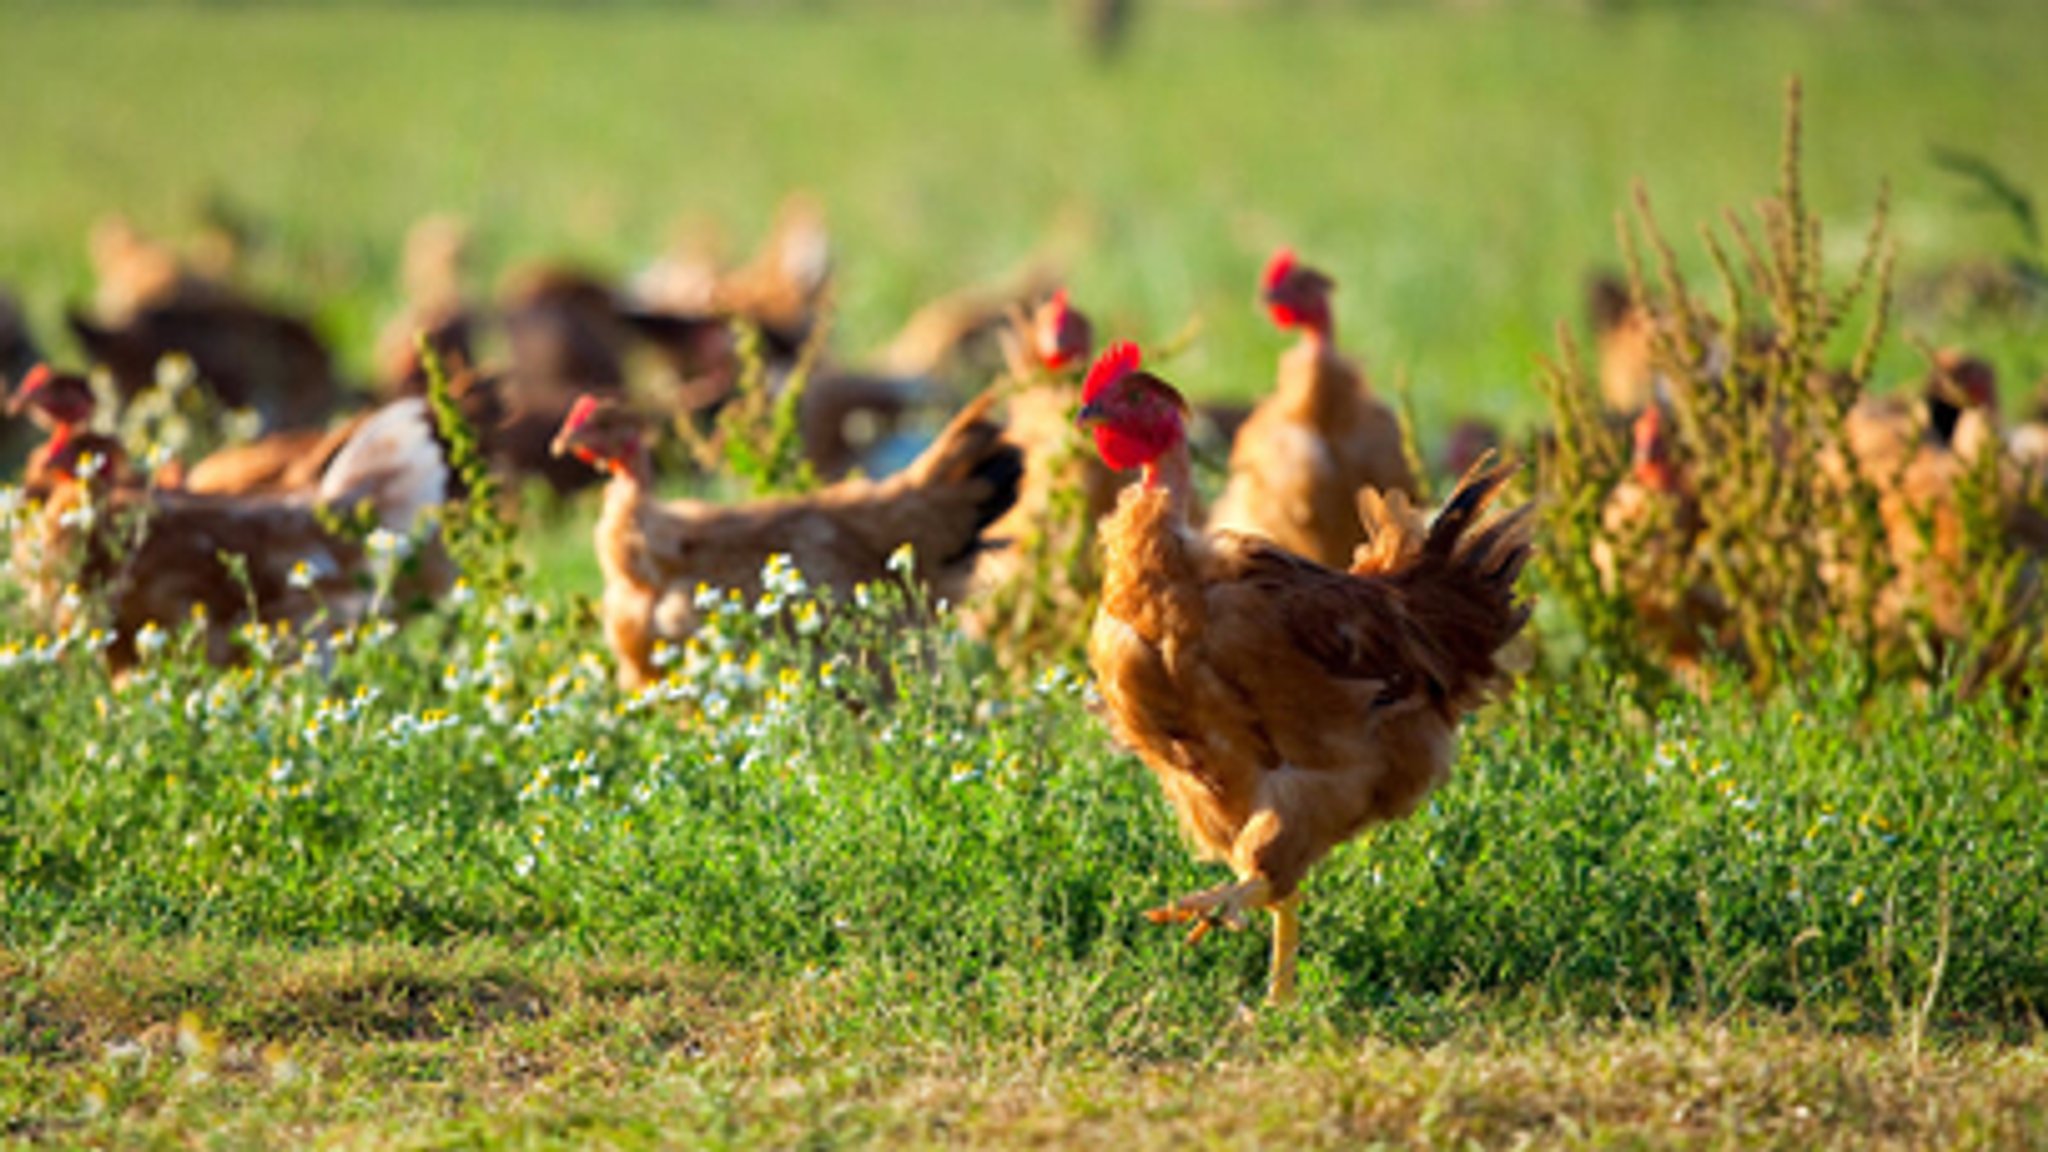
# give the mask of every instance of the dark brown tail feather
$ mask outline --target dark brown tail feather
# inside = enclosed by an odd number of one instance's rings
[[[1432,523],[1420,558],[1398,577],[1409,605],[1444,656],[1445,682],[1436,685],[1442,707],[1454,714],[1476,706],[1500,681],[1504,674],[1495,657],[1527,624],[1531,607],[1516,597],[1516,582],[1531,555],[1534,505],[1524,505],[1479,527],[1486,510],[1516,470],[1513,465],[1495,464],[1490,453],[1468,471]]]

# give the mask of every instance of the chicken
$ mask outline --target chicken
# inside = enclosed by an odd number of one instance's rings
[[[1690,558],[1704,526],[1697,494],[1674,457],[1663,408],[1651,403],[1633,423],[1631,470],[1608,495],[1601,512],[1601,534],[1594,544],[1592,560],[1607,593],[1627,599],[1635,615],[1635,623],[1681,680],[1696,688],[1705,687],[1701,659],[1707,639],[1715,634],[1729,615],[1715,590],[1697,577]]]
[[[1997,453],[1995,479],[2006,544],[2034,557],[2048,556],[2048,518],[2027,498],[2023,466],[2006,458],[1998,426],[1995,376],[1985,362],[1948,349],[1940,353],[1917,401],[1892,396],[1862,400],[1846,417],[1846,438],[1858,475],[1876,491],[1888,554],[1896,576],[1876,599],[1876,623],[1881,631],[1900,635],[1914,612],[1925,612],[1939,636],[1958,641],[1969,638],[1972,617],[1982,612],[1970,576],[1965,521],[1958,490],[1986,453]],[[1830,462],[1822,470],[1836,492],[1847,486],[1840,464]],[[1860,580],[1862,574],[1844,570],[1838,580]]]
[[[1629,286],[1613,275],[1595,276],[1588,285],[1587,310],[1594,336],[1597,361],[1597,376],[1603,401],[1610,412],[1631,416],[1650,406],[1658,386],[1654,341],[1656,322],[1650,311],[1634,302]]]
[[[119,326],[148,309],[170,306],[217,303],[228,295],[224,286],[194,269],[170,247],[138,230],[125,216],[114,214],[102,218],[93,225],[87,244],[97,285],[93,310],[100,321]]]
[[[809,339],[831,285],[832,250],[822,205],[810,195],[796,194],[783,199],[768,238],[744,266],[718,278],[713,294],[716,311],[741,317],[757,326],[771,348],[792,358]]]
[[[1010,659],[1035,658],[1047,650],[1077,650],[1084,637],[1085,615],[1099,583],[1094,544],[1096,522],[1112,508],[1122,481],[1100,461],[1073,428],[1072,416],[1081,401],[1077,375],[1093,348],[1092,325],[1061,289],[1027,315],[1018,314],[1003,349],[1013,378],[1023,385],[1009,397],[1005,436],[1022,449],[1025,465],[1016,505],[989,530],[1007,546],[983,557],[967,618],[969,632],[994,641]]]
[[[5,397],[42,363],[43,355],[29,328],[27,319],[19,303],[5,288],[0,288],[0,397]],[[0,426],[0,470],[5,470],[24,457],[34,443],[31,429],[11,422]]]
[[[1484,417],[1468,416],[1456,421],[1446,434],[1437,462],[1442,475],[1462,476],[1483,458],[1499,449],[1506,439],[1500,427]]]
[[[601,609],[607,638],[618,660],[621,686],[634,690],[655,679],[654,646],[659,639],[678,643],[695,630],[695,590],[701,585],[759,593],[763,566],[773,554],[786,554],[812,584],[849,592],[857,584],[885,579],[890,556],[905,543],[914,549],[916,578],[934,598],[957,602],[986,543],[984,531],[1015,503],[1022,456],[986,417],[995,397],[991,393],[967,406],[908,469],[884,480],[849,479],[806,496],[721,506],[694,501],[659,502],[650,492],[649,451],[640,422],[611,402],[588,396],[577,402],[554,441],[554,452],[574,456],[611,475],[594,538],[606,585]]]
[[[626,378],[626,359],[634,336],[612,288],[600,277],[577,269],[535,264],[509,274],[499,293],[499,310],[509,348],[512,374],[524,385],[584,390],[623,388]]]
[[[303,319],[225,294],[205,301],[171,302],[141,308],[123,324],[105,324],[75,312],[67,316],[72,331],[93,360],[107,369],[121,397],[130,399],[156,384],[158,361],[174,352],[189,356],[203,385],[228,409],[255,409],[267,430],[321,426],[339,399],[340,389],[327,348]]]
[[[1261,535],[1296,554],[1333,567],[1345,566],[1365,536],[1356,514],[1356,494],[1365,485],[1414,497],[1418,491],[1394,411],[1372,396],[1357,366],[1335,349],[1329,300],[1332,282],[1284,250],[1271,260],[1263,280],[1263,298],[1276,325],[1301,332],[1301,341],[1282,358],[1276,393],[1257,407],[1238,432],[1230,455],[1229,481],[1211,516],[1211,527]]]
[[[181,486],[189,492],[231,495],[286,492],[306,488],[317,482],[331,460],[373,413],[361,412],[330,429],[312,428],[277,432],[243,444],[229,445],[206,456],[188,470]]]
[[[75,626],[80,607],[58,592],[73,579],[105,604],[112,639],[106,656],[115,675],[124,674],[139,658],[138,638],[150,624],[170,631],[203,616],[206,657],[220,664],[237,659],[240,628],[251,619],[303,632],[316,623],[326,627],[350,626],[397,603],[437,595],[454,577],[446,555],[431,538],[410,564],[392,568],[388,583],[372,577],[379,559],[364,543],[323,525],[322,509],[346,511],[366,503],[379,528],[408,539],[449,493],[450,475],[423,400],[411,399],[388,406],[362,425],[330,462],[314,491],[288,496],[238,497],[165,491],[109,481],[122,462],[118,444],[81,435],[79,425],[63,420],[52,433],[57,446],[44,462],[49,491],[38,528],[17,538],[16,569],[27,574],[30,604],[61,630]]]
[[[293,429],[218,449],[187,469],[178,487],[190,492],[224,494],[286,493],[310,489],[317,485],[331,461],[379,410],[366,408],[328,429]],[[509,460],[504,452],[505,412],[499,394],[501,379],[458,368],[448,382],[449,392],[478,436],[483,454],[507,473],[523,474],[526,465],[550,463],[542,433],[542,448],[531,460]],[[559,410],[547,429],[559,424]]]
[[[996,284],[966,288],[944,295],[918,308],[878,356],[881,370],[894,375],[984,382],[999,368],[998,355],[1007,356],[1011,349],[1002,341],[1019,307],[1050,295],[1057,282],[1051,260],[1035,258]]]
[[[0,287],[0,384],[18,383],[42,361],[42,354],[29,329],[28,322],[20,303],[10,292]]]
[[[100,460],[108,459],[118,441],[90,429],[97,403],[87,378],[76,373],[59,373],[40,363],[27,373],[7,404],[9,416],[25,416],[49,433],[47,441],[29,453],[22,476],[22,487],[35,498],[46,499],[59,478],[57,469],[66,461],[87,455]],[[124,468],[103,471],[103,477],[120,486],[133,486],[135,478]]]
[[[474,344],[478,322],[477,310],[464,288],[469,249],[469,230],[461,219],[448,215],[432,215],[417,222],[406,234],[401,272],[401,284],[405,301],[402,311],[388,322],[378,339],[375,356],[380,391],[387,395],[423,395],[427,381],[417,342],[422,334],[446,371],[476,365]]]
[[[1529,618],[1514,585],[1530,555],[1531,507],[1481,523],[1485,509],[1509,477],[1510,469],[1479,467],[1465,476],[1427,531],[1401,492],[1364,491],[1357,506],[1368,536],[1345,571],[1324,567],[1254,536],[1228,531],[1200,534],[1189,521],[1193,490],[1185,435],[1186,403],[1170,385],[1143,370],[1134,345],[1108,348],[1087,376],[1079,419],[1112,469],[1142,469],[1143,483],[1127,489],[1101,528],[1105,554],[1103,597],[1089,642],[1089,658],[1113,734],[1151,769],[1200,853],[1229,863],[1239,881],[1177,900],[1149,914],[1156,922],[1198,920],[1191,942],[1217,922],[1239,927],[1246,911],[1264,906],[1275,916],[1270,998],[1285,1001],[1293,992],[1300,884],[1313,864],[1370,825],[1406,816],[1448,775],[1459,722],[1508,679],[1497,658]]]

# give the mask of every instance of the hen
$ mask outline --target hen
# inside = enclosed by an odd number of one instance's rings
[[[1356,512],[1356,494],[1365,485],[1415,496],[1418,490],[1395,413],[1371,394],[1359,369],[1334,346],[1329,298],[1333,282],[1283,250],[1268,264],[1262,296],[1276,325],[1301,332],[1301,341],[1282,357],[1276,393],[1257,406],[1238,432],[1230,456],[1228,485],[1212,512],[1210,526],[1260,535],[1299,555],[1333,566],[1345,566],[1364,537]]]
[[[1094,556],[1095,524],[1113,507],[1121,479],[1103,465],[1073,428],[1072,417],[1080,402],[1078,376],[1093,346],[1092,326],[1062,289],[1028,314],[1013,317],[1015,329],[1003,346],[1013,378],[1023,383],[1009,398],[1006,436],[1023,451],[1024,472],[1016,504],[989,532],[1008,546],[985,557],[976,575],[976,590],[968,615],[969,630],[997,644],[1008,658],[1030,659],[1050,649],[1076,652],[1085,635],[1086,613],[1100,579]]]
[[[424,394],[427,379],[418,344],[422,336],[445,368],[476,365],[475,341],[480,320],[476,305],[468,296],[465,285],[470,239],[468,227],[459,217],[432,214],[415,223],[405,238],[401,275],[404,306],[380,331],[375,351],[379,391],[389,396]]]
[[[98,402],[85,375],[55,372],[45,364],[36,364],[23,378],[19,388],[7,401],[8,416],[28,416],[33,424],[48,432],[47,440],[28,454],[22,476],[22,488],[34,499],[47,499],[67,462],[88,454],[94,459],[107,459],[116,439],[90,430]],[[104,480],[125,487],[137,482],[124,466],[102,471]]]
[[[812,583],[848,593],[857,584],[885,579],[890,556],[905,543],[914,549],[917,579],[936,598],[958,601],[986,544],[984,530],[1015,503],[1022,456],[986,417],[995,396],[988,393],[964,409],[909,468],[884,480],[845,480],[805,497],[772,499],[727,507],[689,500],[663,502],[653,498],[647,442],[639,422],[613,403],[586,396],[575,405],[554,441],[555,454],[570,454],[611,474],[594,540],[606,583],[602,612],[607,639],[618,659],[620,683],[630,691],[656,678],[653,649],[657,640],[680,641],[695,630],[695,592],[700,585],[759,593],[763,566],[773,554],[786,554]]]
[[[349,626],[384,608],[389,598],[404,600],[437,594],[454,576],[444,556],[431,542],[414,566],[396,570],[388,588],[372,576],[376,560],[363,542],[328,528],[322,510],[345,513],[366,503],[378,527],[410,538],[428,511],[445,501],[451,480],[423,400],[412,399],[387,406],[364,423],[334,457],[313,491],[290,496],[239,497],[166,491],[113,481],[122,461],[117,443],[85,434],[79,422],[59,418],[41,468],[48,492],[39,528],[17,539],[17,569],[27,574],[31,604],[49,614],[56,628],[72,628],[76,611],[59,592],[71,580],[104,599],[112,625],[108,661],[118,676],[138,660],[138,636],[152,623],[169,630],[202,615],[207,658],[224,664],[236,658],[239,627],[251,619],[301,630],[316,621]]]
[[[1230,532],[1200,533],[1188,522],[1192,488],[1185,434],[1186,404],[1172,386],[1140,369],[1137,348],[1122,343],[1107,350],[1088,375],[1080,418],[1111,468],[1143,470],[1143,483],[1126,489],[1102,530],[1107,568],[1088,654],[1114,735],[1150,767],[1202,855],[1229,863],[1239,881],[1177,900],[1149,914],[1156,922],[1198,920],[1191,942],[1218,921],[1237,927],[1248,909],[1268,907],[1275,919],[1270,997],[1281,1001],[1293,994],[1300,882],[1321,857],[1372,824],[1406,816],[1449,772],[1458,724],[1507,678],[1496,657],[1528,620],[1514,584],[1530,554],[1530,507],[1482,523],[1483,511],[1509,477],[1508,468],[1479,468],[1466,475],[1427,531],[1400,493],[1363,492],[1357,508],[1370,524],[1370,538],[1345,571],[1320,566],[1253,536]]]
[[[1846,417],[1846,440],[1857,472],[1876,493],[1890,561],[1897,575],[1875,600],[1876,625],[1883,631],[1899,635],[1915,612],[1925,612],[1938,634],[1951,640],[1966,639],[1973,618],[1982,612],[1970,566],[1972,560],[1962,488],[1986,453],[1999,454],[1991,475],[2006,545],[2036,558],[2048,555],[2048,517],[2026,497],[2023,466],[2005,457],[1998,425],[1995,377],[1986,363],[1946,350],[1940,353],[1917,402],[1898,397],[1867,398],[1855,406]],[[1838,494],[1847,480],[1838,461],[1830,457],[1823,471]],[[1839,579],[1858,580],[1861,574],[1844,570]]]
[[[1691,557],[1704,528],[1699,500],[1690,479],[1675,458],[1663,408],[1654,402],[1644,408],[1632,425],[1632,459],[1629,473],[1610,491],[1601,511],[1601,533],[1594,543],[1592,559],[1607,592],[1627,598],[1635,614],[1635,623],[1680,679],[1698,689],[1706,686],[1702,659],[1708,637],[1716,635],[1728,616],[1723,601],[1711,586],[1695,577]]]
[[[158,361],[175,352],[189,356],[202,383],[224,407],[255,409],[267,429],[302,428],[322,425],[340,397],[341,389],[328,350],[305,319],[234,296],[224,295],[212,299],[168,302],[142,307],[121,324],[107,324],[73,311],[66,316],[70,329],[95,363],[105,366],[122,398],[130,399],[156,384]]]

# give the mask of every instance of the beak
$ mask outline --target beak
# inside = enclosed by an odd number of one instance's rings
[[[557,434],[550,443],[550,453],[552,457],[559,458],[569,454],[572,450],[571,438],[573,433],[565,430]]]
[[[1104,422],[1107,416],[1096,403],[1082,405],[1076,416],[1075,423],[1078,428],[1089,429]]]

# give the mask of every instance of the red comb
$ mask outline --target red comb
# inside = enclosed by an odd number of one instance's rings
[[[1052,309],[1056,315],[1066,312],[1069,307],[1069,289],[1062,287],[1055,291],[1048,301],[1048,307]]]
[[[1283,247],[1275,253],[1266,266],[1262,279],[1262,288],[1270,294],[1291,274],[1296,265],[1296,258],[1292,249]]]
[[[38,363],[24,375],[20,383],[19,392],[24,395],[34,392],[48,385],[54,377],[54,373],[47,363]]]
[[[574,430],[587,422],[597,409],[600,402],[594,395],[584,394],[576,400],[564,422],[564,430]]]
[[[1090,369],[1083,383],[1083,403],[1094,403],[1106,389],[1126,375],[1138,369],[1141,363],[1141,354],[1137,345],[1129,341],[1120,341],[1109,345]]]

